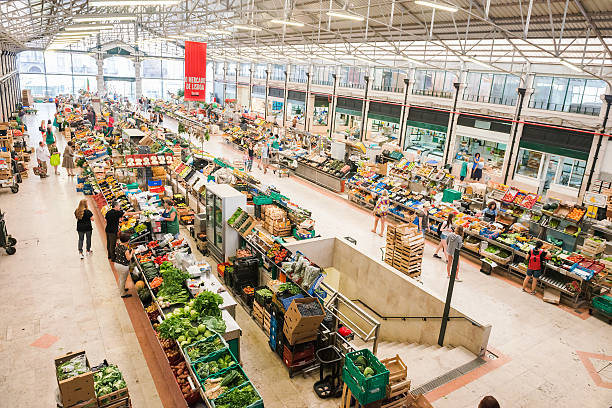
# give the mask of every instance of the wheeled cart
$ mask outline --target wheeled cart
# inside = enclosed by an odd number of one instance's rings
[[[0,212],[0,247],[3,247],[8,255],[12,255],[16,253],[16,249],[15,246],[17,242],[15,238],[8,234],[4,217],[4,213]]]

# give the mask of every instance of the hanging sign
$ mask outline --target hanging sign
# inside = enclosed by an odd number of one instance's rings
[[[205,101],[206,73],[206,43],[199,42],[185,41],[184,62],[185,60],[184,73],[184,100],[189,101]]]
[[[126,155],[125,160],[125,167],[141,167],[160,166],[169,165],[173,163],[174,159],[173,154],[138,154],[134,155]]]
[[[591,205],[596,207],[605,208],[607,207],[607,196],[603,194],[596,193],[590,192],[585,192],[583,203],[587,205]]]

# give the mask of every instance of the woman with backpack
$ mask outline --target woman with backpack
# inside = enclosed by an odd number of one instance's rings
[[[536,292],[537,282],[543,272],[543,264],[546,259],[547,255],[546,251],[541,249],[543,243],[542,241],[538,241],[535,246],[535,248],[529,251],[528,256],[528,267],[525,278],[523,284],[522,291],[528,292],[534,296]],[[532,278],[531,291],[527,291],[527,286],[530,278]]]
[[[127,293],[128,290],[125,286],[128,274],[134,269],[135,265],[133,259],[134,249],[130,248],[129,242],[130,236],[128,233],[121,233],[120,238],[120,242],[116,244],[115,253],[115,258],[114,262],[118,274],[119,282],[119,293],[122,298],[127,298],[133,296]]]

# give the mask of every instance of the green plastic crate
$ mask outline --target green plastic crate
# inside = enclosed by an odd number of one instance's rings
[[[253,203],[256,205],[266,205],[271,204],[273,203],[273,199],[271,197],[267,196],[257,196],[253,197]]]
[[[346,355],[345,362],[342,373],[343,380],[347,385],[356,399],[363,405],[384,399],[386,395],[386,389],[389,382],[389,370],[367,349],[363,349]],[[363,375],[354,363],[359,356],[363,356],[374,370],[376,374],[368,378]]]
[[[443,191],[443,195],[442,202],[451,203],[456,200],[460,200],[462,195],[460,191],[455,190],[451,189],[446,189]]]
[[[232,365],[232,366],[210,375],[200,381],[200,383],[204,392],[206,391],[204,384],[206,380],[211,379],[217,378],[221,376],[225,376],[226,373],[229,373],[229,371],[236,370],[246,379],[236,386],[227,390],[218,396],[220,397],[224,394],[230,391],[234,388],[238,387],[243,384],[249,382],[248,378],[244,372],[241,366],[237,364]]]
[[[255,387],[250,382],[246,382],[241,385],[236,387],[229,391],[232,391],[236,389],[247,387],[249,385],[251,385],[259,397],[259,400],[243,408],[262,408],[264,407],[263,398],[262,400],[261,396]],[[217,399],[210,401],[213,408],[217,408],[216,401],[218,398]],[[243,407],[235,407],[237,408],[241,408]],[[226,393],[223,394],[227,394],[227,391]],[[219,398],[221,397],[220,395]]]
[[[592,303],[593,307],[607,314],[612,314],[612,297],[611,297],[607,295],[601,295],[603,296],[598,296],[592,299]]]
[[[223,357],[228,353],[231,357],[232,361],[234,361],[236,365],[238,363],[232,352],[230,351],[229,347],[225,347],[225,348],[201,358],[192,363],[191,364],[193,372],[196,374],[196,378],[202,385],[206,379],[211,376],[210,375],[206,377],[201,378],[197,372],[197,368],[199,364],[203,363],[207,363],[214,360],[218,360],[219,358]],[[219,373],[223,371],[228,368],[220,370],[215,374]]]
[[[217,334],[213,334],[213,335],[205,339],[203,339],[189,345],[186,345],[183,349],[187,363],[190,364],[217,352],[217,351],[222,350],[228,347],[227,342],[221,336]],[[208,342],[212,341],[217,338],[219,338],[221,342],[220,348],[216,351],[214,351],[205,356],[201,356],[196,359],[192,361],[187,351],[199,344],[204,342]]]

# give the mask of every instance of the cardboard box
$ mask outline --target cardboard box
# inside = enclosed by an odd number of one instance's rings
[[[316,340],[318,333],[319,327],[325,316],[323,307],[318,299],[314,298],[300,298],[298,299],[294,299],[285,314],[283,332],[291,345],[302,342]],[[321,308],[322,314],[313,316],[302,316],[298,308],[298,304],[312,303],[313,302],[318,302]]]
[[[98,403],[96,399],[92,397],[92,399],[78,403],[69,407],[64,407],[67,408],[98,408]]]
[[[97,402],[99,407],[105,407],[124,402],[125,399],[129,399],[129,395],[128,388],[127,387],[105,395],[97,398]]]
[[[57,379],[62,403],[66,407],[74,405],[83,401],[88,401],[96,398],[94,389],[93,372],[89,371],[87,372],[68,379],[62,380]],[[61,364],[79,355],[85,355],[85,351],[79,351],[81,352],[69,353],[55,359],[55,367],[57,368]],[[86,358],[87,367],[90,368],[90,364]]]
[[[112,404],[103,406],[99,406],[102,408],[129,408],[133,405],[131,405],[131,400],[128,398],[122,400],[113,402]]]

